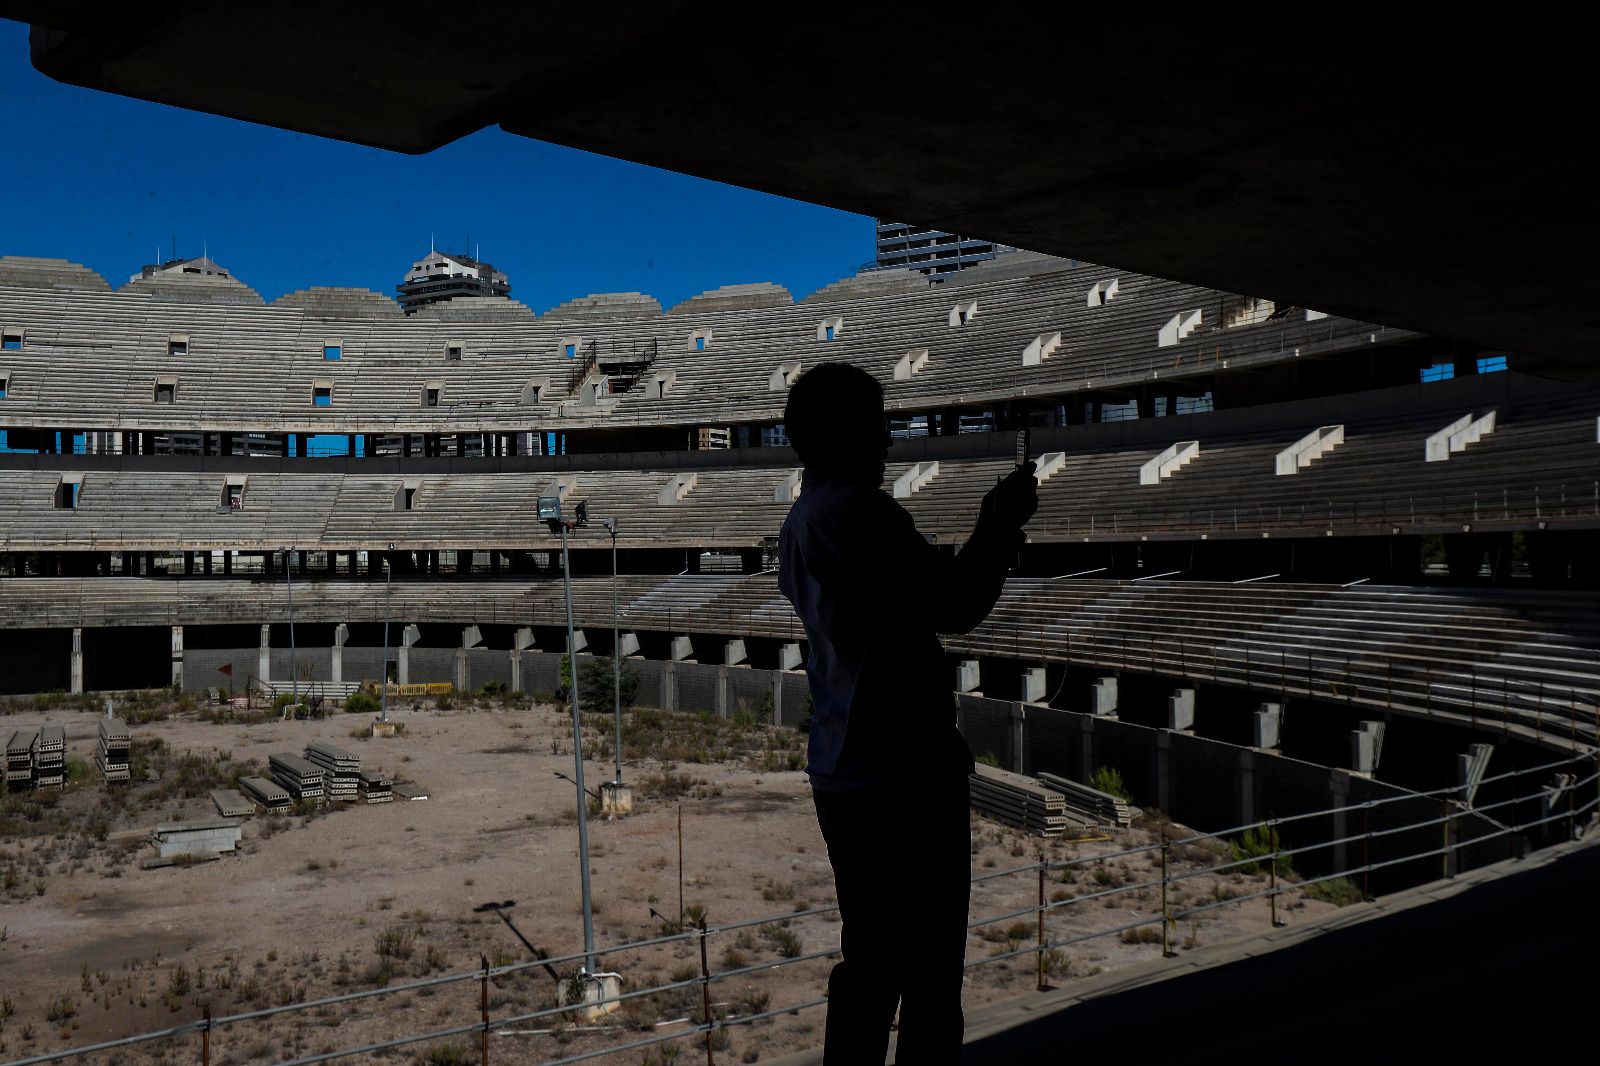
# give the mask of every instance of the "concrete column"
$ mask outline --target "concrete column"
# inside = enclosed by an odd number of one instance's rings
[[[1094,743],[1095,718],[1091,715],[1084,715],[1079,718],[1081,731],[1079,780],[1085,782],[1090,780],[1094,771],[1094,757],[1093,753]]]
[[[745,642],[741,639],[733,639],[726,642],[725,649],[724,666],[735,666],[746,662],[747,656]]]
[[[725,664],[718,667],[714,701],[714,711],[717,717],[726,718],[731,717],[731,707],[729,673],[729,667]]]
[[[510,687],[511,692],[523,692],[522,677],[522,662],[523,652],[534,645],[534,634],[530,627],[518,628],[513,637],[513,646],[509,653],[511,682]]]
[[[677,700],[676,669],[676,659],[663,664],[660,676],[660,688],[659,701],[661,709],[669,711],[676,710]]]
[[[1238,751],[1239,765],[1235,783],[1237,807],[1238,812],[1235,824],[1245,825],[1255,821],[1254,788],[1254,765],[1255,751],[1241,747]]]
[[[640,645],[636,632],[620,632],[618,638],[618,646],[615,652],[620,659],[632,656],[637,656],[640,652]]]
[[[1092,693],[1092,712],[1095,716],[1116,718],[1118,709],[1118,679],[1114,676],[1106,676],[1096,680]]]
[[[72,631],[72,643],[70,657],[70,692],[75,693],[82,693],[84,689],[84,667],[82,645],[82,627],[75,627]]]
[[[670,656],[672,662],[691,661],[693,657],[693,648],[691,638],[686,635],[672,637]]]
[[[341,684],[343,680],[343,655],[345,646],[348,639],[348,626],[343,623],[338,623],[335,628],[331,653],[331,680],[333,684]]]
[[[470,691],[470,673],[468,651],[482,642],[481,630],[475,625],[469,625],[462,629],[461,646],[456,650],[455,675],[455,685],[458,692]]]
[[[1011,705],[1011,729],[1012,771],[1019,774],[1024,773],[1024,754],[1025,732],[1024,725],[1028,710],[1022,702],[1016,702]]]
[[[803,659],[800,649],[800,645],[796,642],[782,644],[780,651],[780,670],[789,671],[800,669],[803,665]]]
[[[1192,730],[1194,719],[1194,697],[1195,693],[1193,688],[1181,688],[1174,690],[1168,701],[1168,729],[1186,732]]]
[[[262,683],[270,682],[271,678],[270,660],[271,640],[271,626],[263,623],[260,628],[257,677]]]
[[[1046,694],[1046,672],[1043,666],[1024,669],[1021,680],[1022,701],[1032,703],[1042,703]]]
[[[782,725],[783,682],[782,671],[774,671],[770,677],[772,710],[771,725]]]
[[[1155,763],[1156,793],[1156,807],[1163,812],[1170,812],[1172,808],[1170,763],[1172,735],[1167,730],[1155,733],[1155,746],[1153,750],[1153,758]]]
[[[1381,752],[1385,723],[1376,721],[1362,721],[1358,729],[1351,734],[1352,756],[1352,772],[1371,777],[1376,774],[1381,760]]]
[[[397,684],[402,685],[409,684],[409,648],[420,640],[420,631],[416,625],[408,624],[403,629],[400,643],[396,650],[397,658]]]
[[[183,662],[184,658],[183,639],[183,625],[171,626],[171,683],[174,688],[181,689],[183,682]]]
[[[1277,750],[1280,746],[1282,704],[1273,702],[1263,702],[1254,715],[1254,746],[1262,749]]]
[[[973,694],[980,694],[980,670],[979,661],[975,659],[960,660],[957,670],[957,692]]]
[[[574,647],[567,650],[574,654],[584,651],[588,645],[586,636],[583,630],[579,628],[575,628],[573,632],[573,641]]]

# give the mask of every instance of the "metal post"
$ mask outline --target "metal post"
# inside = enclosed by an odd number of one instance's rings
[[[489,974],[490,966],[486,956],[480,954],[482,966],[481,991],[481,997],[480,1001],[482,1028],[480,1035],[481,1066],[488,1066],[489,1058]]]
[[[211,1014],[210,1005],[206,1004],[202,1006],[203,1018],[201,1027],[202,1043],[202,1066],[210,1066],[211,1058],[210,1052]]]
[[[1272,928],[1281,927],[1283,924],[1278,917],[1277,908],[1277,897],[1278,891],[1277,882],[1278,846],[1275,824],[1274,820],[1268,819],[1269,845],[1272,851],[1269,870],[1269,898],[1271,921]]]
[[[709,988],[710,978],[708,960],[707,929],[705,920],[702,916],[699,926],[703,1019],[706,1026],[705,1037],[706,1058],[708,1066],[714,1066],[712,1039],[712,1018]]]
[[[1443,823],[1442,877],[1447,879],[1451,876],[1450,871],[1450,805],[1447,797],[1440,797],[1444,815]]]
[[[1048,991],[1045,970],[1045,902],[1046,858],[1042,851],[1039,856],[1037,930],[1036,936],[1037,944],[1037,991]]]
[[[678,862],[678,923],[681,930],[684,919],[684,873],[683,850],[683,810],[680,802],[677,812]]]
[[[587,793],[584,786],[581,723],[579,704],[579,678],[574,649],[575,636],[567,525],[563,521],[561,528],[563,579],[566,615],[568,657],[570,678],[569,690],[574,737],[575,781],[578,821],[585,961],[584,974],[595,972],[593,920],[587,823]]]
[[[1170,844],[1163,824],[1160,836],[1161,886],[1162,932],[1162,953],[1164,958],[1176,957],[1176,952],[1172,950],[1170,939],[1170,931],[1172,924],[1169,899],[1170,867]]]
[[[389,684],[387,674],[387,657],[389,649],[390,616],[392,612],[392,555],[394,544],[390,543],[384,559],[386,574],[386,601],[384,627],[384,649],[382,662],[380,667],[381,687],[380,721],[387,722],[387,698]]]
[[[1371,833],[1370,818],[1371,800],[1363,804],[1363,859],[1362,882],[1362,897],[1364,902],[1369,902],[1373,899],[1370,889],[1370,878],[1371,858],[1370,853]]]

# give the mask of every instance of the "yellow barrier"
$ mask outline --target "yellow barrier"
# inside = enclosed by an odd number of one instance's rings
[[[408,697],[428,697],[447,696],[454,693],[453,683],[435,683],[389,684],[387,688],[389,696]],[[366,687],[376,695],[379,690],[379,684],[370,682]]]

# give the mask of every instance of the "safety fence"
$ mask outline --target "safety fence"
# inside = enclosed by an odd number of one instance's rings
[[[1182,924],[1223,908],[1265,907],[1273,925],[1281,925],[1287,895],[1337,882],[1343,899],[1372,899],[1372,880],[1384,872],[1405,871],[1404,882],[1415,885],[1525,854],[1540,843],[1579,837],[1599,806],[1600,752],[1523,768],[1462,785],[1400,795],[1196,834],[1168,837],[1163,827],[1150,842],[1105,853],[1034,862],[973,877],[974,900],[993,902],[985,886],[1034,882],[1034,899],[969,920],[969,932],[1010,924],[987,956],[966,959],[968,971],[1031,957],[1033,987],[1045,991],[1070,950],[1106,938],[1156,947],[1166,959],[1177,956],[1175,934]],[[553,1045],[546,1066],[638,1055],[661,1045],[694,1043],[712,1065],[729,1031],[826,1005],[821,995],[738,1013],[713,1008],[713,991],[733,981],[836,957],[838,947],[801,952],[798,940],[777,959],[712,970],[711,952],[760,927],[784,929],[795,920],[838,912],[837,904],[723,924],[706,922],[664,935],[551,958],[492,966],[487,958],[473,970],[219,1016],[204,1007],[200,1017],[169,1028],[16,1059],[4,1066],[61,1062],[162,1041],[168,1061],[182,1061],[184,1041],[202,1066],[210,1066],[215,1035],[250,1023],[287,1016],[329,1018],[360,1004],[452,986],[478,987],[478,1010],[452,1024],[282,1060],[282,1066],[308,1066],[430,1042],[473,1038],[473,1056],[488,1064],[492,1036],[529,1023],[568,1023],[579,1010],[596,1013],[671,993],[699,1008],[675,1023],[640,1026],[620,1040],[574,1029]],[[562,980],[578,989],[601,990],[598,974],[627,955],[674,944],[690,946],[700,962],[694,975],[538,1009],[496,1014],[489,991],[498,982],[536,969],[580,968]],[[1200,878],[1231,877],[1228,887],[1180,904],[1177,889]],[[1062,928],[1072,916],[1113,911],[1133,918],[1079,932]],[[1130,881],[1095,873],[1134,859],[1150,874]],[[1319,871],[1302,877],[1289,873],[1296,864]],[[397,1028],[412,1013],[395,1008]]]

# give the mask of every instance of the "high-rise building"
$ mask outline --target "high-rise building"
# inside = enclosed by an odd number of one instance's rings
[[[1001,253],[1014,250],[1009,246],[982,239],[966,237],[909,223],[878,220],[876,230],[876,263],[881,268],[906,268],[920,272],[933,281],[940,281],[960,270],[994,258]]]
[[[404,282],[397,286],[398,300],[407,315],[426,305],[462,296],[483,297],[508,297],[511,289],[507,276],[489,264],[463,255],[453,255],[430,250],[426,257],[413,263]]]

